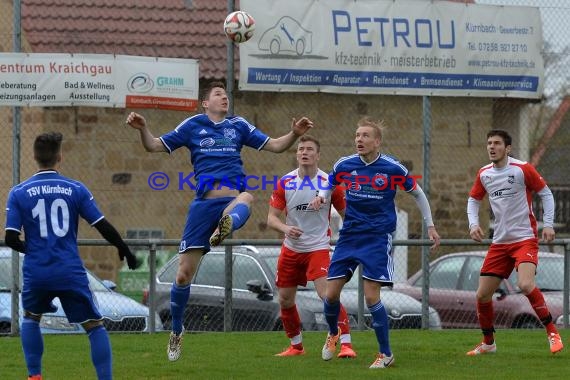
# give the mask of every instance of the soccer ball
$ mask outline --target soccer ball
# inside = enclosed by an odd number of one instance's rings
[[[246,12],[242,11],[236,11],[229,14],[226,18],[224,22],[224,31],[227,37],[232,41],[236,43],[241,43],[249,40],[253,35],[255,28],[255,21],[251,15]]]

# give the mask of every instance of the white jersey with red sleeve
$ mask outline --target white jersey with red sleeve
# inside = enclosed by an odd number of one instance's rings
[[[532,208],[532,193],[541,191],[546,185],[545,181],[531,164],[508,156],[507,166],[500,168],[495,168],[492,164],[482,167],[479,171],[469,196],[481,202],[487,192],[495,220],[494,227],[493,243],[511,243],[538,237],[537,224]]]
[[[302,253],[329,248],[331,231],[329,227],[331,208],[331,204],[338,210],[344,210],[346,206],[344,191],[341,187],[336,187],[325,205],[318,210],[309,209],[308,205],[316,196],[319,189],[324,189],[328,184],[328,174],[319,169],[315,177],[299,177],[298,168],[281,178],[272,194],[270,201],[270,206],[280,210],[285,210],[286,214],[285,224],[299,227],[303,232],[299,239],[295,240],[285,237],[284,246],[296,252]]]

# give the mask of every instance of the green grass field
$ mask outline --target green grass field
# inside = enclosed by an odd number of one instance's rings
[[[377,346],[373,331],[353,332],[353,345],[359,356],[355,359],[335,359],[326,363],[319,357],[324,338],[324,333],[304,333],[304,342],[307,354],[299,357],[280,358],[272,356],[288,345],[288,340],[282,332],[255,333],[218,333],[186,334],[184,341],[184,350],[180,360],[172,363],[167,361],[165,349],[168,338],[166,333],[146,335],[111,334],[114,359],[114,378],[119,380],[128,379],[246,379],[367,379],[373,377],[388,379],[524,379],[570,379],[570,353],[550,354],[544,330],[502,330],[497,333],[498,354],[467,358],[465,352],[480,341],[479,330],[448,330],[440,331],[394,330],[391,334],[391,342],[396,361],[394,367],[381,370],[371,370],[367,367],[373,361]],[[44,336],[44,357],[43,362],[44,380],[95,379],[95,373],[90,359],[88,338],[83,335],[53,336]],[[27,375],[19,338],[1,337],[0,342],[0,380],[24,380]],[[570,344],[570,329],[560,333]]]

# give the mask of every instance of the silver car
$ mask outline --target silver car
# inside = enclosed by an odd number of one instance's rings
[[[277,289],[275,285],[275,275],[280,247],[267,247],[239,246],[233,248],[232,331],[270,331],[283,329],[280,314]],[[225,252],[218,248],[203,256],[191,284],[190,298],[185,312],[184,323],[186,329],[192,331],[222,331],[224,326],[225,280]],[[383,287],[382,300],[388,313],[391,328],[421,328],[421,303],[406,295]],[[303,330],[328,330],[323,311],[323,303],[312,286],[313,282],[309,282],[308,287],[299,287],[296,298],[297,309],[300,315]],[[156,308],[165,329],[171,329],[170,300],[170,291],[178,266],[178,254],[159,270],[156,277]],[[356,277],[346,284],[341,295],[341,301],[346,309],[352,328],[357,328],[358,304],[358,285]],[[440,317],[434,309],[430,309],[430,329],[441,329]],[[371,327],[371,317],[365,306],[364,311],[364,327]],[[148,304],[148,290],[144,290],[143,303]]]

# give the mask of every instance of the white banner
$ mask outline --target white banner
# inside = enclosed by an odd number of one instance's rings
[[[150,57],[85,54],[46,54],[0,53],[0,106],[84,106],[107,107],[154,108],[188,111],[196,111],[198,103],[199,74],[198,61],[189,59],[155,58]]]
[[[511,97],[539,98],[543,90],[542,30],[539,9],[529,7],[491,6],[438,1],[384,0],[240,0],[241,9],[251,14],[257,22],[253,39],[240,45],[240,88],[245,90],[288,91],[320,91],[338,93]]]

